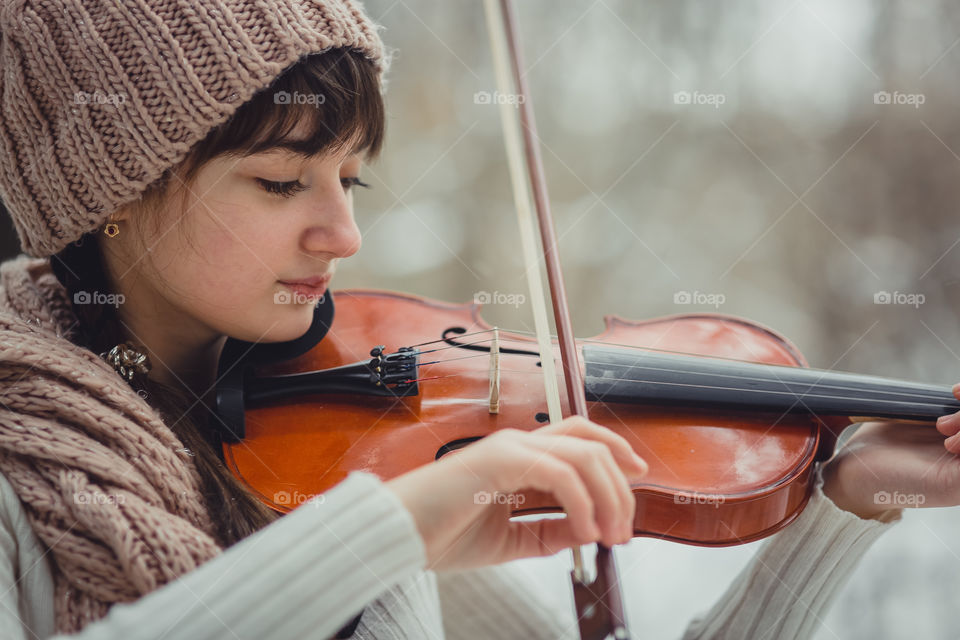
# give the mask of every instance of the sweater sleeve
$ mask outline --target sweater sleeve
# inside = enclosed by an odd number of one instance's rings
[[[353,472],[340,484],[320,496],[316,496],[282,518],[231,547],[201,567],[131,603],[114,605],[106,617],[87,626],[80,634],[56,637],[92,640],[151,638],[195,640],[280,638],[330,638],[365,606],[401,581],[421,571],[426,559],[424,546],[411,515],[393,493],[373,474]]]
[[[795,640],[811,637],[825,616],[836,594],[843,586],[870,545],[901,517],[899,511],[889,511],[877,520],[865,520],[836,506],[822,491],[823,481],[818,464],[813,492],[807,506],[795,521],[767,541],[708,613],[693,620],[682,640],[703,640],[709,638],[737,638]]]
[[[579,640],[579,632],[572,601],[558,601],[541,595],[540,582],[527,574],[529,562],[522,560],[503,564],[462,571],[437,573],[438,589],[446,640],[498,640],[502,638],[523,638],[533,640]],[[545,566],[550,576],[568,580],[567,573],[550,564]]]

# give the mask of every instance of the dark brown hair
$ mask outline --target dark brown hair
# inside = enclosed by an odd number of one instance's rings
[[[168,170],[144,192],[133,210],[149,219],[157,204],[183,184],[189,185],[205,162],[224,155],[244,156],[262,152],[285,140],[297,125],[307,121],[312,135],[299,145],[300,149],[315,156],[346,150],[363,151],[368,160],[377,157],[384,137],[385,115],[378,74],[372,62],[353,50],[339,49],[304,57],[239,108],[230,119],[210,132],[179,165]],[[276,512],[264,505],[238,482],[224,465],[215,418],[206,414],[206,406],[180,391],[140,375],[131,384],[156,410],[192,454],[203,483],[205,498],[223,546],[231,545],[277,518]],[[50,258],[53,271],[66,289],[72,305],[75,291],[114,292],[95,236],[100,230],[87,234]],[[113,306],[106,304],[79,304],[72,306],[80,322],[76,342],[98,354],[129,338]],[[308,101],[296,101],[296,94],[314,96]]]

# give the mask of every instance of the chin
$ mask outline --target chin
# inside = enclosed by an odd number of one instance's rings
[[[260,338],[260,342],[284,342],[298,338],[308,331],[313,321],[315,304],[304,304],[302,305],[291,305],[282,312],[271,319],[272,328]]]
[[[246,323],[225,328],[221,332],[232,338],[248,342],[265,343],[285,342],[298,338],[308,331],[312,323],[314,305],[306,304],[302,305],[279,305],[271,309],[267,315],[246,316]]]

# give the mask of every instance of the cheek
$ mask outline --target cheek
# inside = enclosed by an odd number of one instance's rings
[[[210,204],[214,212],[185,217],[182,242],[176,230],[170,234],[177,246],[164,277],[185,294],[177,303],[184,310],[218,331],[239,339],[275,341],[292,339],[302,334],[308,327],[313,312],[304,305],[276,304],[275,293],[286,290],[276,282],[283,276],[277,270],[291,261],[282,236],[284,228],[277,224],[265,224],[270,221],[263,215],[256,215],[247,207]]]
[[[252,225],[236,224],[237,218],[221,214],[219,222],[211,217],[205,216],[186,231],[190,240],[185,251],[193,254],[192,266],[198,270],[195,275],[206,284],[221,286],[232,292],[255,287],[261,282],[274,280],[269,252],[270,244],[266,229],[256,229]]]

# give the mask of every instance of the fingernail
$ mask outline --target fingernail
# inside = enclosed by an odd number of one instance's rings
[[[959,391],[960,393],[960,383],[956,383],[952,388],[952,392],[956,395]]]

